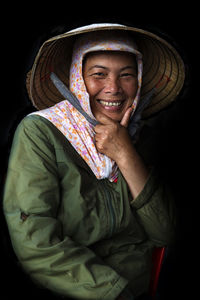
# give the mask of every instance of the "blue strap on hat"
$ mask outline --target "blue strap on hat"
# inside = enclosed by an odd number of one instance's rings
[[[55,73],[52,72],[50,76],[51,79],[54,84],[58,90],[67,101],[72,105],[85,117],[88,122],[94,126],[98,124],[97,120],[93,119],[85,112],[81,106],[79,101],[76,97],[64,84],[58,77]],[[140,100],[135,112],[134,113],[131,119],[128,127],[129,133],[132,139],[134,138],[140,126],[142,117],[142,113],[143,111],[147,106],[150,102],[155,92],[155,88],[153,88],[144,98]]]
[[[91,118],[82,108],[78,99],[72,93],[64,84],[57,76],[56,74],[52,72],[50,76],[51,79],[54,84],[58,90],[66,100],[78,110],[86,119],[86,120],[94,126],[95,126],[99,123],[96,120]]]

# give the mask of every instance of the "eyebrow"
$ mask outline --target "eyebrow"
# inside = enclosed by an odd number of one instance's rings
[[[88,70],[89,71],[95,68],[99,68],[108,69],[107,67],[99,65],[93,65],[95,66],[91,66]]]
[[[106,70],[110,69],[106,67],[101,65],[93,65],[95,66],[91,66],[88,70],[89,71],[95,68],[101,68]],[[120,69],[120,71],[123,71],[127,69],[135,69],[133,70],[137,69],[133,66],[130,65],[126,66]]]
[[[136,70],[138,68],[134,66],[126,66],[122,68],[121,67],[120,71],[123,71],[127,69],[132,69]]]

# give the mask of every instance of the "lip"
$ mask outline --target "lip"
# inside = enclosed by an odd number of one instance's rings
[[[97,99],[97,101],[111,102],[123,102],[126,100],[124,99]]]
[[[116,100],[108,99],[97,99],[97,101],[98,105],[99,105],[104,109],[108,111],[112,111],[114,112],[119,111],[121,110],[123,105],[125,101],[124,99],[114,99]],[[113,106],[105,105],[99,101],[101,101],[109,103],[117,103],[121,102],[121,104],[117,106]]]

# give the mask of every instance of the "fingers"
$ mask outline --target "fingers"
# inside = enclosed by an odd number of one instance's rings
[[[96,147],[99,152],[106,155],[117,162],[119,155],[120,152],[121,154],[127,142],[128,137],[128,133],[126,128],[128,125],[130,117],[132,112],[132,108],[128,108],[122,119],[120,123],[118,122],[113,120],[100,112],[98,112],[95,116],[99,123],[99,124],[94,127],[95,135],[94,140],[95,138]]]
[[[132,107],[129,107],[125,113],[120,123],[122,126],[127,128],[129,123],[130,118],[133,110]]]
[[[108,126],[108,125],[112,125],[111,126],[115,124],[115,123],[112,119],[105,115],[100,112],[98,112],[95,116],[97,120],[100,123],[98,124],[94,127],[94,129],[96,134],[98,134],[98,133],[103,135],[107,132]]]
[[[96,146],[97,150],[101,153],[104,154],[105,149],[106,145],[106,143],[104,143],[104,142],[100,137],[98,140],[98,136],[96,139],[95,137]]]
[[[97,112],[95,116],[98,122],[103,125],[107,125],[115,123],[117,123],[109,117],[104,114],[100,112]],[[130,118],[133,110],[132,107],[129,107],[125,113],[120,123],[121,126],[122,124],[122,126],[127,128],[129,123]]]

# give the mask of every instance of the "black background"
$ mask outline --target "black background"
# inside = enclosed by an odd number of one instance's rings
[[[21,118],[33,109],[27,97],[25,86],[25,75],[31,67],[34,57],[41,42],[54,35],[64,28],[66,31],[76,27],[93,23],[104,22],[120,23],[149,30],[162,35],[177,48],[185,61],[187,74],[185,87],[178,100],[167,112],[169,117],[161,115],[163,131],[162,146],[163,167],[166,175],[175,191],[180,219],[179,232],[175,248],[165,264],[164,283],[162,287],[162,299],[190,299],[197,297],[199,293],[198,281],[199,275],[199,247],[198,218],[199,201],[198,190],[199,168],[197,163],[198,125],[198,84],[195,92],[195,78],[199,76],[195,69],[199,60],[198,44],[199,38],[196,12],[198,8],[184,3],[175,7],[169,2],[159,2],[155,5],[143,3],[139,6],[128,3],[102,3],[82,4],[73,3],[69,5],[60,3],[58,8],[53,7],[52,3],[42,9],[38,7],[33,7],[33,3],[27,3],[25,7],[12,7],[12,12],[8,9],[1,12],[5,14],[1,27],[1,108],[0,129],[1,137],[0,141],[1,149],[1,186],[3,186],[9,152],[14,131]],[[1,279],[0,292],[1,299],[12,299],[16,297],[23,299],[33,299],[37,297],[48,299],[54,299],[52,295],[37,289],[22,272],[18,269],[9,241],[3,215],[1,210],[0,231],[0,257],[1,261],[0,268]]]

